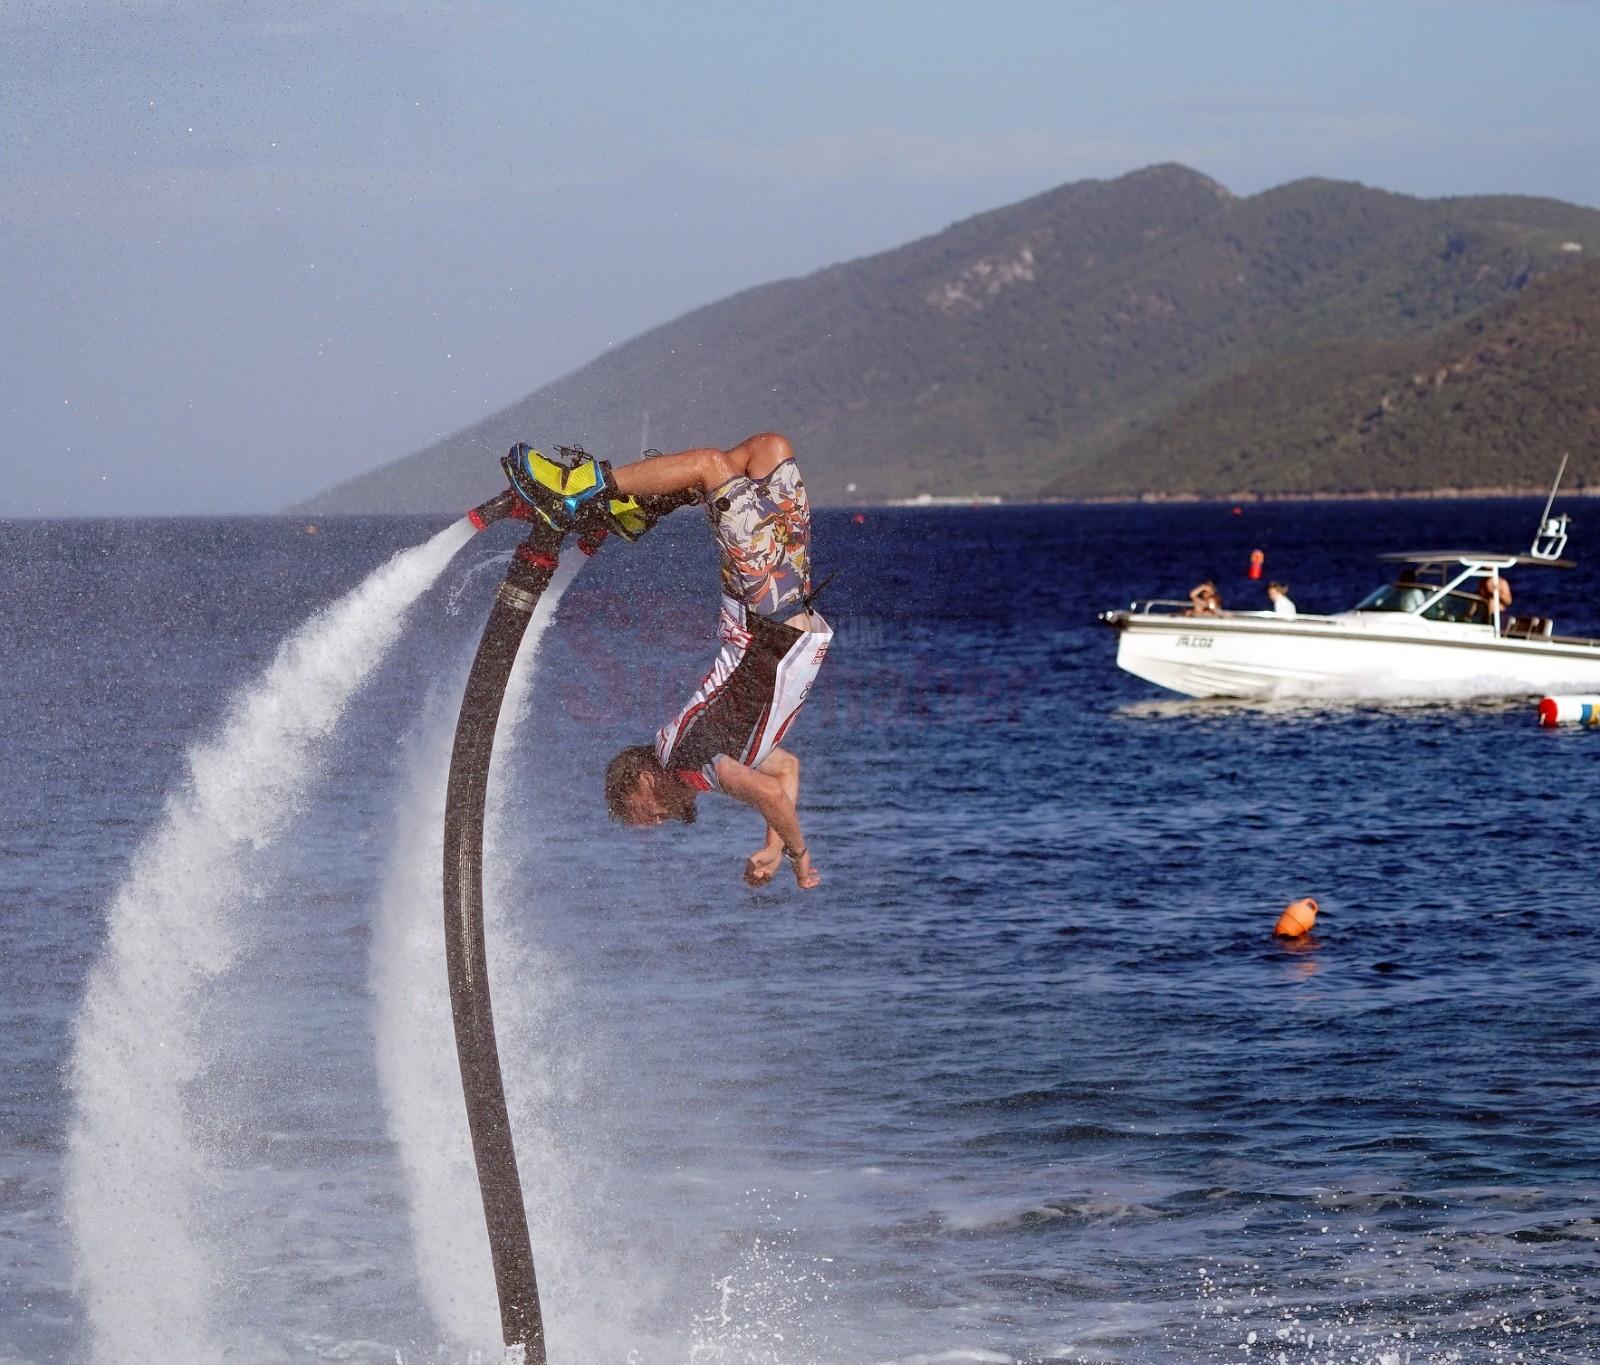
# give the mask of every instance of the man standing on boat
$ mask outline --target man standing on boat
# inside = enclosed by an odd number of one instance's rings
[[[1486,618],[1492,620],[1497,612],[1504,613],[1509,610],[1512,602],[1512,592],[1508,581],[1496,571],[1480,580],[1478,593],[1484,604],[1484,614]]]

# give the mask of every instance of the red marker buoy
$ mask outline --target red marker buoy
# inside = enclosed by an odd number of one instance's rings
[[[1265,557],[1264,552],[1258,548],[1251,552],[1249,562],[1248,577],[1253,580],[1258,580],[1262,577],[1262,573]]]

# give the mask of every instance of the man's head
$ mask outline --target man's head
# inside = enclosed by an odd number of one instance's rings
[[[632,826],[651,826],[672,818],[691,824],[696,819],[695,791],[663,768],[652,745],[625,748],[609,762],[605,776],[605,798],[613,819]]]

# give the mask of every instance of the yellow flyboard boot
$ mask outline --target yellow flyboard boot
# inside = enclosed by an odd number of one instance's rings
[[[639,498],[621,493],[616,487],[609,462],[597,460],[579,447],[558,447],[558,458],[554,459],[521,442],[510,450],[501,462],[516,497],[526,511],[560,533],[581,530],[587,539],[597,540],[610,532],[630,542],[637,540],[666,512],[693,500],[692,495]]]
[[[635,541],[666,515],[676,509],[699,501],[699,495],[693,488],[670,494],[638,496],[620,494],[613,486],[607,501],[607,529],[630,542]]]
[[[611,531],[630,542],[636,540],[653,526],[659,514],[653,515],[635,496],[614,493],[607,499],[607,513]]]
[[[515,493],[526,509],[557,531],[565,533],[576,529],[579,522],[604,506],[606,493],[611,484],[609,466],[577,448],[559,448],[559,454],[570,457],[570,462],[551,458],[523,442],[511,448],[501,463]]]

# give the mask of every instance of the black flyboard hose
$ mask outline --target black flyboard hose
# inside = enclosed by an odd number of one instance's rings
[[[527,538],[499,590],[469,674],[455,737],[448,782],[444,830],[444,924],[451,1006],[471,1139],[482,1195],[505,1345],[524,1347],[527,1365],[546,1365],[546,1351],[533,1256],[494,1030],[483,922],[483,831],[487,784],[497,722],[509,676],[533,612],[551,579],[561,535],[538,528]]]
[[[523,1348],[525,1365],[547,1365],[545,1338],[531,1245],[493,1024],[483,920],[483,829],[488,777],[497,723],[508,679],[532,615],[553,577],[564,533],[551,527],[515,491],[507,491],[468,514],[477,528],[511,515],[534,525],[516,554],[498,593],[469,674],[456,731],[447,790],[444,836],[444,922],[451,1007],[471,1138],[484,1207],[505,1345]],[[635,500],[639,519],[626,523],[625,537],[633,540],[669,512],[696,499],[693,491]],[[579,536],[582,553],[593,553],[607,532]]]

